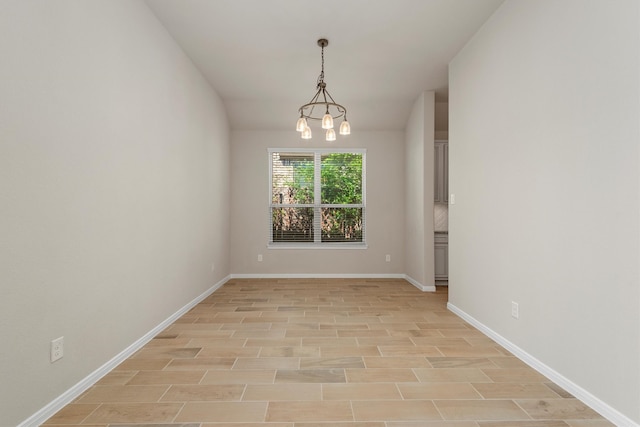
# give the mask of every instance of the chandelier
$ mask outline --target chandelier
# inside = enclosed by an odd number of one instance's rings
[[[321,72],[317,81],[317,91],[309,103],[302,105],[299,109],[300,116],[297,122],[296,129],[301,135],[302,139],[312,139],[312,133],[307,120],[317,120],[322,122],[322,129],[326,129],[326,141],[336,141],[336,134],[333,123],[334,119],[343,118],[339,130],[340,135],[350,135],[350,125],[347,119],[347,112],[345,107],[335,102],[333,98],[326,88],[326,84],[324,81],[324,49],[328,44],[328,40],[322,38],[316,42],[321,48]]]

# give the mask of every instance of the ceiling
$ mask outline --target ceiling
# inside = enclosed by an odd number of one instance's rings
[[[404,128],[414,101],[424,90],[435,90],[437,101],[446,101],[448,93],[448,63],[500,5],[504,0],[152,0],[145,0],[148,5],[222,98],[228,113],[232,129],[293,129],[298,115],[298,108],[314,95],[321,66],[321,50],[316,43],[319,38],[328,38],[329,44],[325,49],[325,83],[335,100],[347,108],[352,130],[398,130]]]

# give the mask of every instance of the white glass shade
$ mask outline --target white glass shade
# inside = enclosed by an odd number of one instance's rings
[[[334,129],[328,129],[326,133],[326,141],[335,141],[336,139],[336,134]]]
[[[311,130],[309,126],[306,126],[301,135],[302,139],[310,139],[312,138],[312,134]]]
[[[349,135],[350,133],[350,126],[349,122],[345,119],[341,124],[340,126],[339,133],[342,135]]]
[[[322,119],[322,128],[325,129],[332,129],[333,127],[333,120],[332,116],[328,113],[324,115]]]
[[[308,127],[308,125],[306,120],[304,117],[300,117],[297,122],[296,127],[296,131],[301,132],[303,132],[306,127]]]

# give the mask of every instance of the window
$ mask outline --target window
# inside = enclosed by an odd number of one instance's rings
[[[270,229],[270,244],[276,245],[289,244],[300,246],[365,246],[365,150],[298,150],[294,151],[270,150],[270,203],[269,207]]]

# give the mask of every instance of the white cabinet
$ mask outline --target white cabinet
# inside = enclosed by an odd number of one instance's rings
[[[440,233],[436,232],[434,236],[434,240],[435,268],[435,280],[448,280],[448,233]]]
[[[444,203],[448,203],[448,141],[434,141],[434,202]]]

